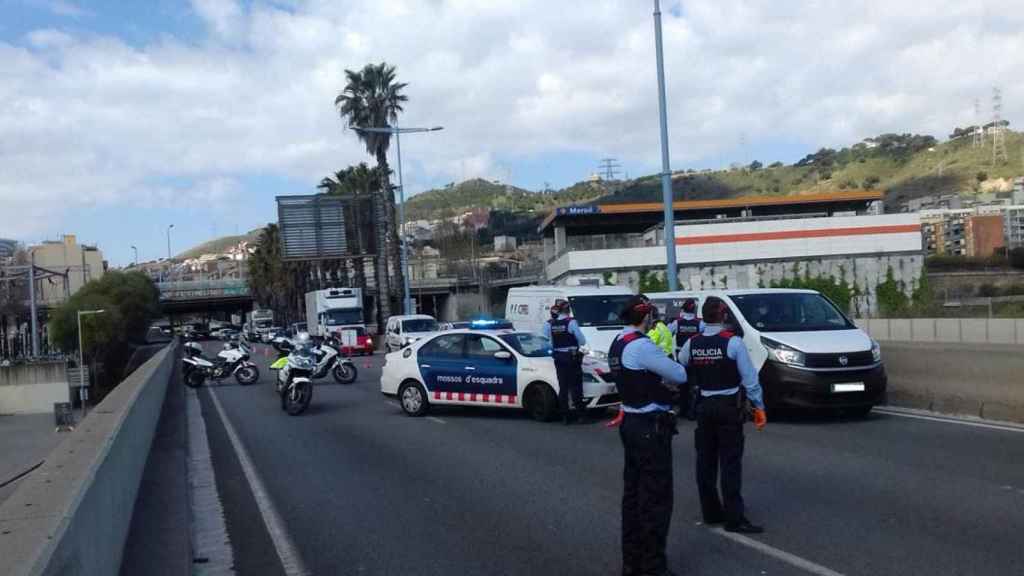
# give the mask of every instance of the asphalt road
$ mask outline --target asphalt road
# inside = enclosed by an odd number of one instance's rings
[[[465,409],[434,410],[429,418],[410,419],[378,392],[381,356],[356,360],[361,375],[351,387],[320,380],[309,411],[295,418],[282,412],[272,386],[273,373],[265,368],[260,383],[245,388],[230,383],[200,391],[200,399],[238,573],[278,574],[295,573],[294,564],[281,562],[271,533],[284,534],[307,571],[313,574],[475,575],[480,574],[578,575],[617,574],[620,569],[619,522],[622,455],[617,433],[598,422],[571,426],[535,423],[516,411]],[[693,475],[692,423],[684,422],[675,445],[675,511],[669,546],[670,566],[681,574],[735,575],[1024,574],[1020,545],[1024,528],[1024,433],[878,414],[861,421],[812,416],[772,423],[760,434],[748,428],[744,494],[751,519],[766,524],[767,533],[741,542],[701,525]],[[262,484],[279,521],[270,531],[211,395],[215,394]]]

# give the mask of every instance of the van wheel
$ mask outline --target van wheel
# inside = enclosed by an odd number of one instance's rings
[[[550,386],[544,383],[539,382],[530,385],[525,392],[524,397],[524,406],[526,410],[533,419],[537,421],[544,422],[551,421],[557,415],[557,398],[554,392]]]

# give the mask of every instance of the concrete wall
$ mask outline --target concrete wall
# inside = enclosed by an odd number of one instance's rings
[[[990,344],[903,342],[887,342],[882,345],[883,356],[889,378],[888,401],[891,405],[922,409],[957,415],[965,415],[1003,421],[1024,422],[1024,355],[1020,346]]]
[[[887,342],[926,342],[1024,345],[1024,319],[998,318],[939,318],[937,319],[858,319],[855,323],[877,340]],[[1024,349],[1018,348],[1018,353],[1024,355]]]
[[[167,347],[144,364],[111,392],[47,458],[44,464],[21,482],[16,491],[0,507],[0,569],[14,576],[69,574],[85,576],[105,576],[118,574],[135,501],[175,359],[173,347]]]
[[[66,372],[66,365],[62,362],[54,362],[6,367],[0,367],[0,414],[52,413],[54,402],[67,402],[71,399]]]

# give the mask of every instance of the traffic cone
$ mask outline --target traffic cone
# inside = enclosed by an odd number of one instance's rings
[[[613,419],[606,423],[606,428],[612,428],[616,427],[620,425],[624,417],[624,413],[621,407],[620,408],[617,415]]]

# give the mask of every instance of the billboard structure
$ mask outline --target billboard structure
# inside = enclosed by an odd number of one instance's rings
[[[282,258],[286,260],[316,260],[346,258],[350,256],[346,225],[346,202],[340,197],[321,195],[277,196],[278,212],[278,221]]]

